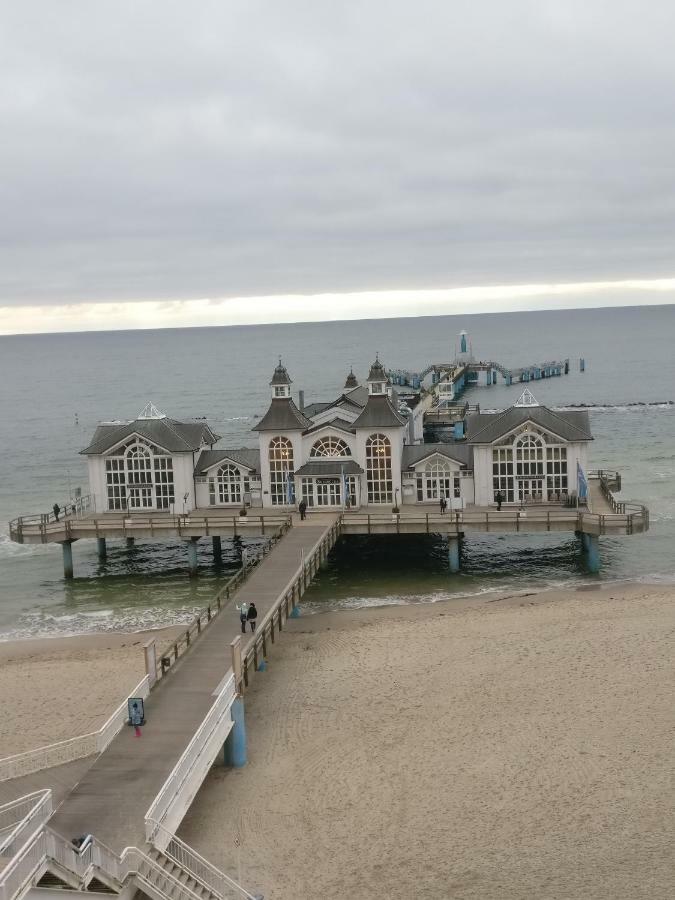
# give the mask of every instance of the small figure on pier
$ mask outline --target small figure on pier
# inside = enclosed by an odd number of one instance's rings
[[[240,604],[242,605],[237,605],[236,609],[239,611],[239,615],[242,633],[246,633],[246,626],[248,610],[249,609],[248,605],[245,601]]]
[[[248,609],[247,618],[250,623],[251,628],[251,632],[255,632],[256,623],[257,615],[257,610],[254,602],[251,603]]]
[[[503,496],[499,490],[495,496],[495,500],[497,505],[497,511],[501,511],[501,507],[504,499]]]
[[[298,508],[300,514],[301,520],[305,520],[306,516],[307,504],[304,496],[300,501]]]
[[[130,714],[130,724],[134,727],[135,733],[135,737],[139,738],[142,736],[141,727],[144,721],[143,713],[139,706],[138,702],[134,701],[131,705]]]
[[[447,501],[445,497],[441,496],[439,501],[440,513],[444,514],[447,508]]]
[[[59,517],[61,510],[57,502],[53,506],[53,511],[55,518],[56,522],[60,521],[59,520]]]

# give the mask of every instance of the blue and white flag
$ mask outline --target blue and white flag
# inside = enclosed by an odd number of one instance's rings
[[[586,499],[588,496],[588,483],[582,468],[577,460],[578,497],[581,499]]]
[[[346,508],[349,504],[349,500],[348,485],[346,474],[345,476],[344,466],[341,466],[341,473],[343,496],[343,504]]]
[[[287,470],[286,475],[286,497],[288,506],[294,504],[294,492],[293,473],[289,470]]]

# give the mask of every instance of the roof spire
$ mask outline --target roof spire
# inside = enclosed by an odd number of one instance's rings
[[[350,371],[346,379],[344,387],[350,389],[358,387],[358,381],[353,371],[353,365],[350,366]]]

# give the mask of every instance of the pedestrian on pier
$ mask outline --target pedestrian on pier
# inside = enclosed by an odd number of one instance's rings
[[[244,600],[241,604],[236,607],[239,612],[239,614],[242,634],[246,632],[246,628],[247,616],[249,609],[248,605]]]
[[[300,501],[298,508],[300,513],[301,520],[305,520],[306,515],[307,505],[306,501],[303,497]]]
[[[137,702],[133,702],[131,710],[130,723],[135,728],[135,737],[142,737],[141,726],[143,723],[143,716],[140,710]]]
[[[247,618],[250,623],[251,628],[251,632],[255,631],[257,615],[258,615],[256,607],[253,601],[248,608]]]
[[[59,520],[59,515],[61,511],[61,510],[59,506],[56,502],[53,506],[53,512],[57,523]]]
[[[447,508],[447,501],[445,497],[441,495],[439,503],[440,509],[441,514],[444,514]]]
[[[501,511],[501,506],[504,498],[500,491],[498,491],[495,497],[495,500],[497,504],[497,511]]]

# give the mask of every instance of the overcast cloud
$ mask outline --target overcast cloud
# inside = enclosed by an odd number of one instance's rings
[[[0,307],[10,307],[442,288],[476,285],[666,278],[675,275],[675,53],[675,5],[667,2],[414,0],[331,0],[232,0],[194,3],[85,0],[0,0]]]

